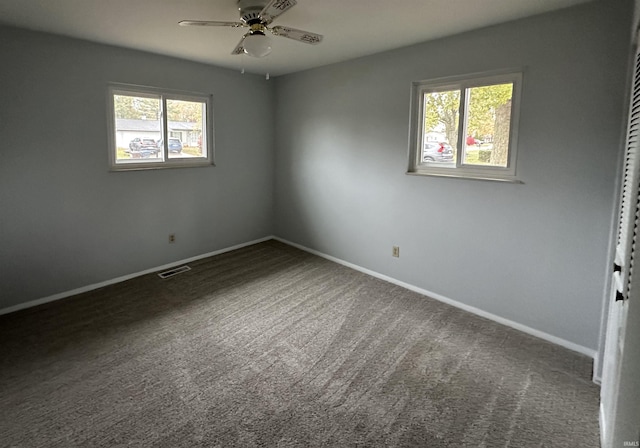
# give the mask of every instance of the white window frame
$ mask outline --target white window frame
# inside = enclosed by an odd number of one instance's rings
[[[214,161],[213,114],[212,95],[192,92],[118,83],[109,83],[107,91],[109,165],[111,171],[121,171],[210,166],[215,165]],[[115,114],[114,95],[124,95],[146,97],[159,97],[161,104],[161,131],[163,142],[163,148],[164,160],[139,162],[131,161],[117,163],[116,121]],[[203,139],[206,143],[206,157],[169,157],[167,115],[164,111],[167,111],[167,100],[191,101],[205,103],[206,115],[203,126]]]
[[[519,183],[523,183],[516,178],[517,142],[523,73],[523,69],[515,70],[507,70],[413,82],[411,92],[410,132],[409,141],[409,166],[407,174],[416,175],[463,178]],[[466,89],[470,88],[487,86],[507,83],[514,83],[511,110],[508,163],[506,167],[463,164],[463,143],[467,134],[467,100]],[[424,94],[452,90],[461,90],[458,135],[458,143],[455,149],[456,155],[456,167],[440,167],[422,162],[422,150],[424,143]]]

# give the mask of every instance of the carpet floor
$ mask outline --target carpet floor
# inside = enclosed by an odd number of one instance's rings
[[[49,304],[0,317],[0,446],[5,447],[468,447],[599,447],[598,387],[591,382],[589,358],[283,244],[270,241],[191,263],[192,270],[168,279],[147,275]]]

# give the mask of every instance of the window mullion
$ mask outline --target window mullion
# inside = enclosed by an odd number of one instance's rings
[[[167,107],[167,103],[166,98],[163,94],[162,99],[162,129],[163,149],[162,147],[163,155],[163,160],[167,162],[169,154],[168,147],[168,128]]]
[[[458,130],[458,141],[456,147],[456,168],[460,168],[463,164],[463,150],[465,143],[467,129],[468,97],[468,92],[466,88],[460,88],[460,95],[459,117]]]

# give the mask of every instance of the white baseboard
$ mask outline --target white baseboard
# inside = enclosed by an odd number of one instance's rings
[[[471,306],[379,273],[340,259],[275,236],[268,236],[263,238],[251,241],[164,265],[94,284],[8,307],[0,310],[0,315],[6,314],[58,300],[144,275],[220,254],[262,242],[273,239],[337,263],[405,288],[423,295],[510,327],[593,358],[596,356],[596,351],[524,325]],[[599,378],[594,378],[594,382],[598,382]]]
[[[600,386],[601,386],[602,382],[602,378],[599,372],[601,372],[600,365],[600,361],[601,359],[600,354],[597,350],[594,357],[594,364],[593,377],[592,379],[594,383]]]
[[[0,310],[0,315],[6,314],[44,304],[96,289],[128,280],[133,278],[178,266],[198,260],[228,252],[248,246],[269,240],[274,239],[271,235],[263,238],[236,245],[171,263],[159,266],[135,273],[78,288],[31,301],[19,304],[6,308]]]
[[[496,322],[523,332],[547,341],[593,358],[596,356],[596,350],[588,348],[524,325],[457,301],[433,292],[426,290],[354,264],[292,242],[279,237],[274,237],[274,239],[313,254],[372,276],[381,279],[442,302]]]

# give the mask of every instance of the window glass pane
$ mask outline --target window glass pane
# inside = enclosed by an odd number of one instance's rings
[[[467,113],[466,136],[463,146],[463,164],[508,167],[511,109],[511,105],[513,93],[513,83],[502,84],[470,88],[466,90],[468,100]]]
[[[460,94],[459,89],[450,91],[432,92],[425,93],[423,98],[424,116],[424,132],[422,139],[421,164],[434,164],[440,167],[448,167],[455,168],[456,148],[458,137]]]
[[[163,153],[158,144],[162,134],[161,127],[161,101],[159,96],[138,96],[114,94],[115,133],[116,153],[115,160],[117,164],[152,162],[158,162],[163,160]]]
[[[207,157],[206,118],[206,102],[167,99],[168,141],[168,158],[182,158]]]

